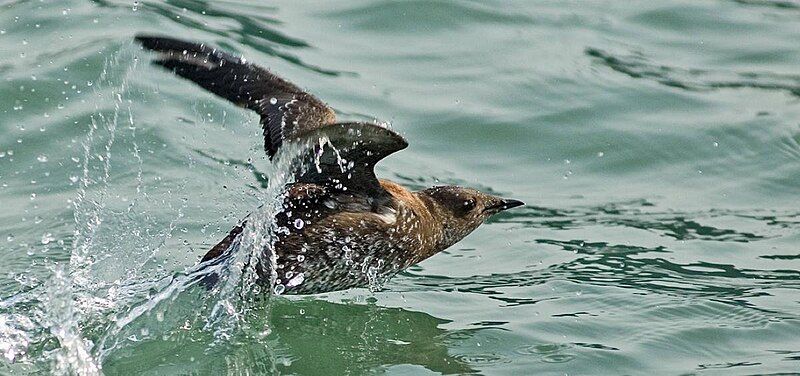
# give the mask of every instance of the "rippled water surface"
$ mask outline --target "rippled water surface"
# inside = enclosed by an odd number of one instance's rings
[[[578,1],[341,1],[337,2],[107,1],[0,1],[0,373],[7,374],[493,374],[759,374],[800,372],[800,3],[790,0],[590,2]],[[214,44],[271,69],[327,101],[343,118],[387,120],[410,141],[410,147],[382,162],[377,173],[415,189],[437,184],[466,185],[525,201],[527,205],[499,216],[453,247],[397,276],[380,291],[356,290],[315,296],[266,298],[249,293],[246,269],[213,294],[192,284],[193,266],[237,221],[259,205],[269,206],[284,177],[263,156],[258,118],[146,63],[151,57],[131,42],[138,32],[163,34]]]

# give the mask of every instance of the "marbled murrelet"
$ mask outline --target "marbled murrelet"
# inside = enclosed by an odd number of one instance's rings
[[[158,53],[155,63],[219,96],[258,113],[264,132],[265,151],[272,159],[284,142],[325,138],[332,147],[316,147],[309,150],[295,176],[295,182],[287,186],[282,210],[275,218],[279,227],[288,231],[279,232],[272,248],[277,256],[277,292],[287,294],[312,294],[380,284],[399,272],[451,246],[473,231],[489,217],[503,210],[522,205],[520,201],[500,198],[471,189],[453,186],[441,186],[414,192],[388,180],[379,180],[374,173],[375,163],[408,145],[402,136],[380,125],[362,122],[337,123],[333,110],[315,97],[260,67],[208,46],[164,37],[137,36],[136,40],[147,49]],[[246,220],[235,228],[203,257],[202,262],[213,263],[222,259],[238,246]],[[261,260],[257,269],[261,282],[271,284],[269,262]]]

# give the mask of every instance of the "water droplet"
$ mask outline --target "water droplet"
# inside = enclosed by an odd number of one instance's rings
[[[293,278],[287,282],[287,286],[292,287],[297,286],[303,283],[304,281],[304,273],[298,273],[298,274],[293,277],[295,278]]]
[[[294,221],[294,227],[297,229],[301,229],[303,228],[305,224],[303,220],[299,218]]]
[[[270,100],[270,104],[274,105],[277,104],[277,98],[273,97]]]
[[[298,255],[297,257],[297,261],[299,262],[303,262],[305,260],[305,256],[303,255]]]
[[[42,155],[37,156],[37,161],[44,163],[48,161],[48,157],[47,156],[42,154]]]
[[[52,233],[46,233],[42,235],[41,242],[42,244],[46,245],[50,243],[55,240],[56,240]]]
[[[9,234],[6,239],[9,242],[11,242],[15,240],[15,238],[13,234]]]
[[[713,142],[714,147],[719,147],[719,143],[715,141],[716,142]]]
[[[600,151],[602,152],[598,152],[597,155],[598,157],[602,157],[604,156],[604,152]]]
[[[276,284],[273,290],[274,294],[279,295],[281,295],[285,290],[285,286],[281,284]]]

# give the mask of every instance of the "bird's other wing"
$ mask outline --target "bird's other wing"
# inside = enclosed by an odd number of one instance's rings
[[[273,74],[266,69],[207,45],[184,41],[167,37],[138,35],[134,38],[146,49],[157,52],[158,56],[154,63],[170,70],[176,74],[193,82],[205,89],[236,104],[257,112],[260,116],[264,137],[264,148],[270,158],[274,156],[284,140],[335,122],[335,112],[320,100],[291,83]]]
[[[301,141],[316,143],[313,147],[314,152],[306,156],[304,166],[297,178],[298,182],[319,184],[334,190],[366,195],[370,197],[380,197],[388,195],[380,184],[374,172],[375,165],[385,157],[408,146],[407,142],[401,135],[379,124],[360,122],[337,123],[309,132],[298,138]]]

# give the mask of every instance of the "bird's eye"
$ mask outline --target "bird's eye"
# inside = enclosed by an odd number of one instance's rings
[[[470,199],[465,201],[464,200],[464,205],[463,209],[468,212],[472,210],[476,207],[476,202],[474,199]]]

